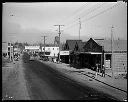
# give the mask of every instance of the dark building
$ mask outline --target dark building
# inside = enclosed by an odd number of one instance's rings
[[[102,66],[103,62],[102,47],[103,46],[101,46],[95,42],[91,37],[87,42],[77,42],[75,45],[74,52],[73,50],[70,56],[72,57],[70,57],[72,61],[71,60],[71,64],[77,67],[78,68],[89,68],[95,70],[96,66],[97,63],[101,69],[101,64]]]
[[[71,54],[74,49],[76,42],[82,42],[82,40],[66,40],[66,42],[63,48],[64,51],[69,51],[69,55],[64,55],[60,56],[61,60],[62,60],[62,62],[69,64],[71,59],[70,58],[70,52]]]
[[[108,69],[112,69],[112,59],[111,40],[104,40],[106,39],[100,40],[95,40],[91,38],[86,42],[82,42],[82,40],[67,40],[64,46],[64,50],[70,52],[69,55],[61,56],[63,60],[64,63],[68,63],[72,66],[78,68],[88,68],[94,70],[96,70],[96,64],[98,64],[99,70],[100,72],[104,63],[105,68]],[[127,72],[127,40],[114,40],[113,43],[113,71],[114,73]]]
[[[65,47],[64,45],[64,50],[69,50],[70,51],[74,50],[74,49],[76,42],[82,42],[82,40],[66,40]]]

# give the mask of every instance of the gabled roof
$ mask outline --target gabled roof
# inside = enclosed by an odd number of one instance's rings
[[[91,38],[86,42],[86,43],[83,48],[84,50],[84,52],[102,52],[102,46],[100,45]]]
[[[84,49],[83,48],[86,43],[87,42],[76,42],[74,50],[80,51],[84,51]]]
[[[65,45],[64,50],[74,50],[74,49],[76,42],[82,42],[82,40],[66,40],[66,44]]]
[[[114,40],[113,43],[113,51],[127,51],[127,40]],[[96,42],[102,46],[104,47],[104,51],[111,51],[111,40],[97,40]]]

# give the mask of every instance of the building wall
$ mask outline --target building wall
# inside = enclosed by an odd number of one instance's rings
[[[3,52],[7,53],[8,51],[8,43],[2,43],[2,52]]]
[[[34,50],[39,49],[40,49],[40,46],[25,46],[25,49],[29,49],[33,50],[36,49]]]
[[[53,56],[51,57],[56,56],[57,58],[59,51],[59,47],[45,47],[45,51],[48,52],[50,52],[50,55],[48,56]],[[42,47],[42,52],[44,52],[44,47]]]
[[[113,56],[114,62],[114,66],[113,64],[114,68],[114,71],[117,72],[125,72],[126,69],[127,72],[127,53],[114,53]],[[124,64],[124,65],[123,66],[123,64]],[[125,69],[124,68],[125,66]]]

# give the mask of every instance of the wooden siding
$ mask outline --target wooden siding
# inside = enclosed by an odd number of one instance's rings
[[[83,47],[85,52],[102,52],[102,46],[98,45],[91,37],[87,43],[86,43],[84,47]]]
[[[125,72],[126,69],[127,72],[127,53],[114,53],[114,71],[117,72]],[[124,65],[123,66],[123,64],[124,64]],[[125,69],[124,68],[125,66]]]

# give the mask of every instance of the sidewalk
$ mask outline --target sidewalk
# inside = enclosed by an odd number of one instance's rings
[[[126,92],[127,92],[127,79],[122,79],[124,78],[118,79],[117,79],[110,77],[111,76],[106,74],[104,78],[103,76],[102,78],[101,73],[98,73],[97,77],[95,77],[95,71],[94,71],[90,69],[85,68],[87,69],[77,69],[69,66],[71,65],[63,63],[57,64],[59,63],[52,63],[55,65],[60,68],[65,69],[71,72],[76,72],[81,74],[85,76],[85,75],[98,81],[103,83],[104,84],[105,84],[111,87],[116,88],[119,90]],[[47,63],[51,63],[53,62],[49,62]]]

